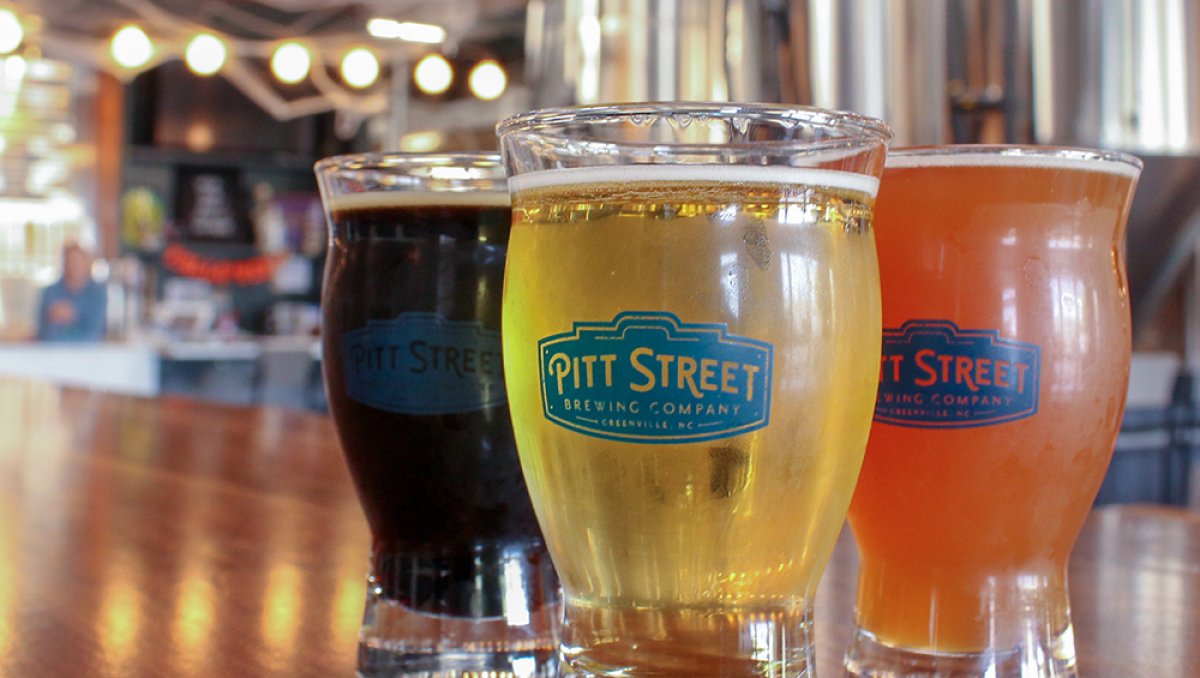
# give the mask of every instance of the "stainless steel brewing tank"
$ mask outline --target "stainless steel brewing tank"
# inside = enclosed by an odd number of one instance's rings
[[[1131,151],[1147,163],[1132,209],[1126,238],[1131,296],[1137,330],[1151,322],[1192,258],[1200,228],[1200,86],[1200,0],[1033,0],[1031,16],[1034,129],[1038,143],[1096,146]]]
[[[945,95],[946,0],[548,0],[532,0],[528,6],[526,40],[526,80],[530,83],[534,107],[638,101],[693,100],[800,103],[860,112],[887,119],[896,132],[897,144],[936,143],[948,140],[948,106]]]
[[[897,134],[894,145],[995,142],[1090,146],[1133,152],[1147,161],[1129,222],[1127,253],[1136,330],[1150,322],[1192,257],[1200,225],[1200,121],[1200,0],[531,0],[527,17],[527,75],[535,106],[650,100],[713,100],[786,102],[853,110],[887,119]]]
[[[533,107],[640,101],[690,100],[783,102],[796,100],[795,73],[790,72],[792,47],[788,24],[789,4],[783,0],[530,0],[527,11],[526,50],[526,80],[530,83]]]

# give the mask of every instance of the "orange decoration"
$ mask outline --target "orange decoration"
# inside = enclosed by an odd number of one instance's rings
[[[162,256],[162,264],[168,270],[184,277],[201,279],[216,285],[229,285],[248,286],[268,283],[271,280],[277,267],[286,259],[287,255],[258,256],[245,259],[231,260],[214,259],[197,254],[178,244],[173,244],[166,247]]]

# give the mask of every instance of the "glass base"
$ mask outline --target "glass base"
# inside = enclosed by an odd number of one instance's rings
[[[733,608],[683,608],[661,609],[630,606],[618,609],[568,601],[564,620],[561,662],[577,676],[694,676],[797,678],[814,676],[816,663],[811,631],[811,607]]]
[[[541,651],[533,653],[483,653],[399,654],[385,650],[372,648],[359,644],[359,667],[356,675],[362,678],[480,678],[554,678],[559,676],[557,659],[553,651]]]
[[[562,606],[556,578],[548,558],[540,546],[528,550],[478,551],[465,561],[461,557],[376,554],[369,583],[358,651],[358,676],[377,678],[404,676],[432,678],[478,676],[524,678],[557,676],[557,646]]]
[[[1072,627],[1068,627],[1056,637],[1045,639],[1029,638],[1019,646],[1001,650],[990,650],[978,653],[938,653],[891,646],[881,642],[867,630],[859,629],[845,657],[846,675],[861,678],[1073,678],[1077,676]]]

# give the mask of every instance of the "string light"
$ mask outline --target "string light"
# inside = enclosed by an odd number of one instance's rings
[[[3,59],[3,65],[2,70],[4,79],[11,83],[16,82],[20,82],[25,76],[28,70],[28,62],[21,55],[14,55]]]
[[[381,18],[373,18],[367,22],[368,33],[373,37],[383,39],[397,39],[416,43],[437,44],[445,41],[447,36],[446,30],[440,26],[413,22],[399,22],[391,19]]]
[[[270,63],[272,71],[279,80],[286,84],[295,84],[300,82],[308,75],[312,60],[308,49],[296,42],[288,42],[281,45],[275,50]]]
[[[153,55],[153,46],[149,38],[141,28],[135,25],[127,25],[116,32],[112,38],[110,51],[113,58],[119,65],[129,69],[135,69],[147,64]]]
[[[473,94],[480,99],[490,101],[499,98],[505,91],[507,84],[507,77],[502,67],[495,60],[484,60],[475,65],[469,74],[468,85]]]
[[[188,43],[185,53],[185,61],[190,70],[201,76],[210,76],[218,72],[225,62],[227,55],[227,49],[224,42],[215,36],[205,33],[196,36]]]
[[[434,151],[441,147],[445,140],[444,136],[440,131],[434,130],[428,130],[426,131],[414,132],[403,135],[400,139],[400,150],[412,153],[426,153]]]
[[[24,38],[24,30],[17,16],[10,9],[0,9],[0,54],[6,54],[15,50],[19,46]]]
[[[350,86],[359,89],[368,87],[375,83],[378,78],[380,71],[379,59],[367,48],[355,48],[346,53],[341,63],[341,71],[343,79]]]
[[[449,62],[441,54],[431,54],[424,57],[418,62],[414,72],[414,78],[418,88],[427,94],[436,95],[445,92],[453,82],[453,70]]]
[[[203,28],[199,34],[195,23],[162,7],[152,15],[153,29],[149,35],[136,20],[122,26],[106,39],[81,45],[82,36],[10,7],[11,2],[0,1],[0,80],[11,81],[18,62],[6,63],[14,52],[40,59],[41,52],[72,54],[124,80],[165,60],[180,57],[191,71],[201,77],[225,72],[228,82],[277,120],[284,120],[327,111],[346,111],[346,129],[388,109],[388,94],[376,85],[384,72],[379,43],[349,49],[341,36],[288,37],[289,26],[281,25],[271,32],[275,39],[242,38],[235,40]],[[379,18],[368,22],[369,33],[378,38],[433,44],[447,41],[447,30],[438,25]],[[424,61],[414,79],[423,91],[436,94],[448,91],[457,78],[451,65],[443,56]],[[277,83],[296,84],[312,78],[302,97],[282,90]],[[270,74],[247,64],[268,57]],[[326,64],[341,66],[340,78],[326,77]],[[130,0],[139,6],[147,0]],[[36,33],[36,41],[30,38],[30,32]],[[41,62],[31,61],[30,69]],[[321,70],[313,78],[313,68]],[[0,97],[0,110],[6,102]]]

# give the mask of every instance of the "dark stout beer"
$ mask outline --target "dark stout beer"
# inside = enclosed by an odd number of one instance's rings
[[[343,195],[329,204],[332,235],[324,289],[324,366],[330,405],[345,456],[374,536],[373,575],[382,597],[414,611],[456,617],[494,618],[505,615],[506,563],[520,559],[525,579],[520,588],[539,605],[554,600],[556,588],[517,459],[504,389],[499,332],[503,271],[511,217],[506,193],[378,193]]]

